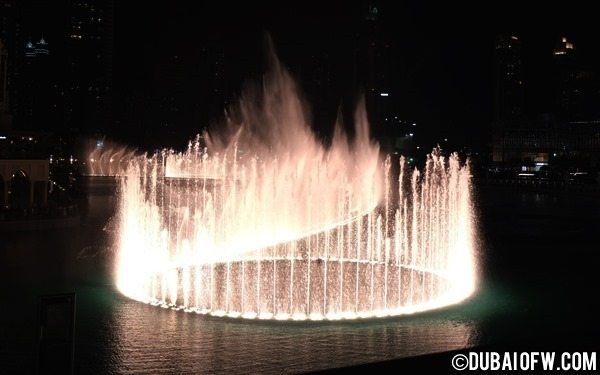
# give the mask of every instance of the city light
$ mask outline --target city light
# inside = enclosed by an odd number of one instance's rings
[[[389,93],[380,93],[380,96],[384,97],[388,97],[389,95]]]

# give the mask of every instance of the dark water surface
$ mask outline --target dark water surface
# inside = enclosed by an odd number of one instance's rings
[[[481,278],[479,292],[461,305],[419,315],[379,320],[325,323],[277,323],[221,319],[157,308],[132,301],[119,295],[113,288],[111,273],[112,216],[115,199],[106,195],[90,197],[90,214],[75,227],[49,230],[0,232],[0,373],[31,373],[36,369],[39,296],[52,293],[77,292],[74,363],[75,373],[261,373],[304,372],[485,345],[496,345],[566,343],[573,345],[596,345],[600,336],[596,317],[599,311],[596,302],[599,277],[600,197],[592,196],[522,192],[488,187],[478,191],[475,198],[479,218]]]

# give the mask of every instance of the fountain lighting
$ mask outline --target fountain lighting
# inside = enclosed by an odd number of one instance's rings
[[[88,156],[81,161],[84,167],[83,174],[89,176],[96,176],[111,177],[126,176],[130,163],[134,160],[139,160],[138,157],[140,154],[137,150],[102,140],[86,146],[84,154]]]
[[[306,109],[289,74],[277,62],[259,90],[244,93],[238,106],[229,113],[225,133],[206,132],[192,141],[185,152],[166,150],[151,156],[128,156],[130,160],[122,172],[116,280],[117,288],[126,296],[153,305],[196,313],[250,319],[289,320],[330,320],[381,317],[414,313],[460,302],[472,294],[476,286],[475,239],[469,168],[454,154],[445,158],[438,149],[429,155],[422,170],[412,169],[403,157],[393,163],[390,157],[381,157],[378,145],[370,140],[364,102],[356,110],[354,137],[346,136],[338,122],[331,144],[326,146],[310,131]]]

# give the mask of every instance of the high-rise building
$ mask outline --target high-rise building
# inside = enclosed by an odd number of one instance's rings
[[[19,105],[15,114],[19,118],[20,129],[35,130],[53,130],[60,125],[59,100],[59,94],[58,89],[60,80],[55,71],[56,66],[51,57],[50,44],[41,36],[38,40],[26,42],[24,49],[24,58],[20,73],[19,92]]]
[[[114,4],[113,0],[70,0],[67,7],[67,12],[69,16],[65,36],[68,40],[66,52],[66,74],[65,85],[67,98],[66,109],[67,121],[69,128],[91,133],[98,132],[105,132],[110,129],[112,123],[113,57],[114,44],[113,39],[113,22]]]
[[[366,9],[363,17],[361,30],[359,32],[356,53],[356,70],[355,75],[358,88],[365,91],[365,96],[367,108],[373,127],[382,126],[385,117],[389,115],[387,112],[391,106],[390,103],[396,93],[390,92],[390,88],[391,46],[380,23],[381,12],[379,7],[374,4],[369,4]]]
[[[64,76],[61,69],[61,54],[56,54],[55,46],[60,45],[61,36],[60,32],[61,18],[56,16],[63,14],[64,8],[64,1],[33,0],[29,1],[12,1],[8,0],[2,4],[0,22],[0,38],[4,39],[8,53],[7,78],[8,82],[9,110],[12,117],[12,125],[15,130],[54,130],[61,125],[62,111],[60,104],[61,81]]]
[[[565,37],[560,37],[553,52],[554,67],[555,93],[555,106],[558,117],[564,122],[577,121],[600,120],[600,110],[597,105],[600,101],[600,77],[597,71],[579,59],[574,44]]]
[[[23,49],[24,45],[22,27],[20,13],[21,8],[17,0],[5,0],[0,5],[0,39],[4,47],[5,65],[6,72],[5,75],[5,97],[2,111],[4,127],[7,127],[9,123],[14,126],[14,114],[18,104],[19,93],[17,84],[20,76],[20,68],[23,58]]]
[[[0,38],[0,130],[5,130],[11,128],[11,121],[9,105],[8,82],[8,52],[4,45],[2,40]]]
[[[513,35],[508,36],[502,35],[496,39],[494,58],[494,121],[501,122],[506,126],[513,126],[515,121],[520,120],[523,114],[524,96],[524,85],[522,71],[522,58],[521,43],[518,37]]]
[[[556,56],[566,56],[570,57],[574,55],[575,49],[573,43],[569,42],[566,37],[561,37],[557,43],[556,47],[552,53]]]
[[[598,149],[600,142],[600,112],[597,104],[600,100],[600,83],[598,73],[577,56],[575,45],[565,37],[560,38],[554,50],[547,51],[549,56],[552,52],[552,69],[544,70],[545,66],[539,67],[547,73],[542,77],[544,83],[535,88],[538,95],[544,90],[555,95],[550,95],[546,103],[551,110],[532,117],[531,108],[527,117],[523,114],[523,82],[521,66],[521,49],[519,39],[513,36],[497,38],[495,60],[495,99],[492,156],[494,162],[509,163],[506,165],[518,166],[527,173],[539,171],[541,167],[552,165],[558,158],[562,158],[563,167],[570,160],[578,160],[578,167],[598,162]]]
[[[507,157],[507,149],[505,146],[504,141],[506,134],[511,132],[523,126],[524,86],[522,71],[522,59],[521,42],[517,36],[513,35],[499,35],[496,39],[494,50],[494,65],[493,96],[494,100],[492,130],[492,160],[497,161],[504,161]]]
[[[364,9],[358,32],[357,47],[355,51],[355,81],[359,90],[364,90],[366,109],[373,134],[386,151],[408,153],[415,147],[416,124],[413,120],[416,113],[407,108],[405,104],[409,91],[404,74],[404,66],[398,54],[399,44],[399,39],[391,37],[389,26],[385,18],[385,8],[380,7],[377,3],[371,2]]]
[[[105,132],[111,129],[112,117],[113,0],[4,0],[0,6],[0,36],[8,53],[7,70],[7,87],[10,111],[14,130],[40,130],[63,133],[73,130],[86,133]]]

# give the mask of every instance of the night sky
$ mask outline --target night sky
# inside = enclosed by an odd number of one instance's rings
[[[401,115],[425,125],[419,130],[429,135],[453,137],[459,143],[481,143],[489,134],[493,101],[493,52],[495,38],[500,32],[518,36],[522,41],[527,110],[531,116],[550,110],[547,95],[547,73],[551,60],[552,49],[560,36],[565,35],[575,44],[578,52],[590,65],[600,66],[598,49],[600,32],[593,31],[593,24],[579,23],[574,30],[572,21],[586,14],[586,9],[562,6],[525,9],[523,5],[506,3],[472,5],[449,3],[442,7],[414,2],[374,2],[380,11],[379,28],[395,52],[397,73],[390,84],[399,95],[396,104]],[[169,89],[161,85],[162,70],[174,56],[193,65],[203,46],[218,45],[223,47],[227,55],[229,95],[234,101],[244,82],[258,80],[265,69],[265,34],[270,34],[281,59],[302,85],[305,78],[302,68],[313,56],[327,50],[334,79],[329,97],[336,99],[326,103],[316,103],[308,96],[308,100],[312,107],[331,107],[323,110],[336,113],[338,105],[358,96],[360,91],[345,84],[351,77],[350,44],[359,30],[368,2],[331,1],[327,2],[304,1],[298,4],[253,2],[218,2],[218,5],[181,2],[163,3],[117,3],[115,22],[115,113],[124,123],[140,117],[139,112],[150,111],[149,104],[130,104],[150,93]],[[216,115],[213,111],[208,115],[190,118],[189,124],[177,132],[194,134]],[[184,89],[192,102],[207,100],[195,89],[192,78]],[[191,78],[194,66],[189,66]]]

